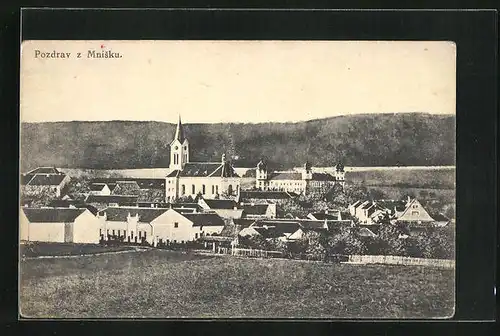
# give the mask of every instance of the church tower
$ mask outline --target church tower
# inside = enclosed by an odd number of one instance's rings
[[[185,135],[183,127],[180,116],[179,117],[173,141],[170,144],[171,153],[170,156],[170,166],[169,164],[170,171],[177,170],[182,170],[185,163],[189,162],[189,143]]]
[[[269,181],[268,180],[268,171],[266,162],[262,158],[257,165],[256,170],[256,188],[262,190],[267,190],[268,188]]]

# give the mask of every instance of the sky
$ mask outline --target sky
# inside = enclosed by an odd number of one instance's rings
[[[452,42],[407,41],[172,41],[24,41],[21,47],[21,122],[89,120],[147,120],[176,122],[180,114],[184,123],[249,122],[290,122],[361,113],[425,112],[435,114],[455,114],[456,88],[456,47]],[[88,50],[120,52],[122,58],[102,59],[86,58]],[[34,57],[37,50],[41,53],[62,52],[71,54],[70,58],[48,58]],[[75,57],[79,51],[82,58]]]

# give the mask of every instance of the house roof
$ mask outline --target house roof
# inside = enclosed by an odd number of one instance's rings
[[[193,222],[193,226],[224,226],[225,224],[224,220],[218,215],[215,213],[191,213],[187,214],[181,214],[188,219]]]
[[[91,205],[84,202],[80,200],[52,200],[49,204],[48,206],[53,207],[62,207],[67,208],[71,207],[78,208],[86,208],[92,213],[95,215],[98,213],[98,209]]]
[[[244,205],[243,208],[243,216],[250,215],[265,215],[269,206],[268,204],[257,204],[253,205]]]
[[[302,173],[296,172],[278,172],[271,174],[269,180],[302,180]]]
[[[126,207],[109,207],[105,209],[100,211],[99,210],[99,215],[103,216],[105,212],[106,214],[107,221],[113,221],[126,222],[129,215],[133,217],[134,216],[139,215],[139,222],[149,223],[170,209],[148,208]]]
[[[244,190],[240,191],[240,199],[288,199],[296,197],[298,197],[298,194],[292,192],[280,191],[242,191]]]
[[[362,204],[362,201],[358,200],[359,201],[354,202],[351,206],[355,208],[361,204]]]
[[[93,191],[102,191],[107,185],[108,184],[102,183],[92,183],[89,187],[90,190]]]
[[[253,228],[258,228],[263,227],[274,228],[278,230],[279,232],[288,233],[292,233],[296,231],[300,226],[301,228],[300,222],[297,220],[275,220],[269,219],[271,220],[259,220],[255,221],[252,225]]]
[[[251,219],[247,219],[241,218],[243,219],[235,219],[237,218],[233,219],[234,224],[240,226],[241,228],[245,228],[250,226],[251,224],[255,222],[255,221]]]
[[[441,213],[431,212],[433,213],[429,213],[429,214],[435,221],[440,222],[446,222],[450,221],[450,219]]]
[[[87,210],[86,208],[81,208],[77,209],[73,208],[22,208],[26,216],[30,222],[35,223],[65,223],[74,222],[77,217]]]
[[[54,167],[39,167],[37,168],[32,170],[26,173],[25,175],[46,174],[58,174],[62,173],[56,168]]]
[[[324,230],[328,229],[324,227],[325,225],[325,221],[323,220],[300,220],[299,223],[302,228],[308,230],[321,230],[326,229]]]
[[[169,177],[178,177],[181,171],[179,170],[172,170],[172,171],[168,173],[166,177],[168,178]]]
[[[369,229],[365,227],[361,228],[360,227],[359,234],[360,236],[367,237],[374,237],[377,235]]]
[[[338,215],[328,214],[327,214],[323,212],[319,212],[315,213],[311,213],[312,216],[318,220],[326,220],[324,219],[331,220],[339,220]]]
[[[85,201],[87,203],[113,203],[124,204],[137,203],[137,200],[138,196],[136,195],[88,195]]]
[[[28,183],[28,185],[33,186],[59,186],[66,176],[67,175],[61,174],[36,174]]]
[[[164,189],[165,185],[165,179],[159,178],[131,178],[124,177],[122,178],[95,178],[90,181],[93,183],[103,183],[108,184],[111,190],[113,185],[114,187],[118,181],[130,182],[136,182],[141,189]]]
[[[234,200],[216,199],[203,199],[208,206],[212,209],[234,209],[238,205]]]

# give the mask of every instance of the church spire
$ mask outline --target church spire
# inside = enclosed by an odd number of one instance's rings
[[[179,114],[179,119],[177,124],[174,140],[178,140],[181,144],[183,143],[185,139],[183,127],[180,116]]]

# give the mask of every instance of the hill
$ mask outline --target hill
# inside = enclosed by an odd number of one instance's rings
[[[233,163],[241,167],[253,167],[261,157],[267,158],[271,166],[276,169],[292,168],[308,160],[317,166],[331,166],[341,160],[348,166],[388,166],[401,165],[406,166],[455,165],[455,116],[449,115],[443,116],[420,113],[400,113],[395,114],[372,114],[341,116],[295,123],[271,123],[249,124],[241,123],[189,124],[185,125],[187,135],[191,143],[191,161],[219,161],[223,152],[238,159]],[[66,122],[21,123],[21,172],[40,166],[75,167],[101,169],[151,168],[167,167],[169,163],[169,144],[173,137],[175,125],[161,122],[115,121],[97,121],[93,122],[74,121]]]

